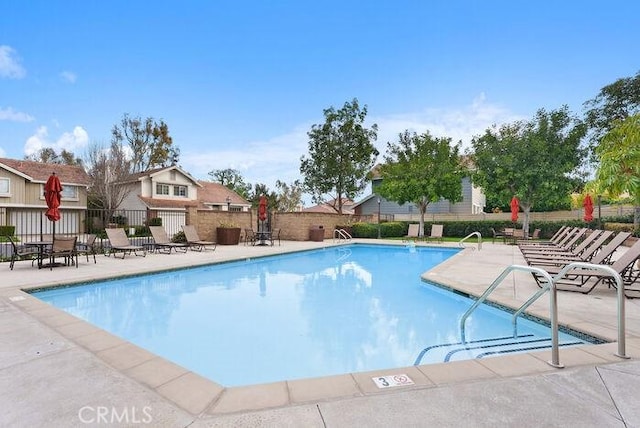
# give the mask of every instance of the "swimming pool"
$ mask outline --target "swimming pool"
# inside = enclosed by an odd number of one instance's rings
[[[421,281],[419,275],[457,253],[458,249],[355,244],[351,245],[159,273],[34,292],[34,296],[225,386],[235,386],[414,365],[419,356],[421,364],[476,357],[480,353],[488,355],[503,348],[503,342],[489,342],[496,338],[514,339],[510,313],[483,304],[469,319],[466,328],[466,345],[460,346],[459,318],[472,303],[471,299]],[[537,346],[549,338],[549,328],[522,318],[518,323],[518,340]],[[563,344],[585,343],[561,332],[560,339]]]

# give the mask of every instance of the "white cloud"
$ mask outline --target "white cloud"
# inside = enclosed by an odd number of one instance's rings
[[[21,122],[30,122],[34,120],[34,117],[26,113],[16,111],[11,107],[4,108],[0,107],[0,121],[4,120],[8,121]]]
[[[20,63],[20,59],[15,55],[15,50],[9,46],[5,45],[0,45],[0,77],[3,77],[15,79],[20,79],[26,76],[26,71]]]
[[[89,139],[88,133],[80,126],[76,126],[72,132],[64,132],[55,142],[49,141],[48,130],[46,126],[42,126],[37,129],[35,134],[28,138],[25,144],[24,149],[25,155],[29,156],[36,153],[44,147],[51,147],[59,154],[63,149],[72,152],[78,156],[80,149],[84,149],[88,145]]]
[[[463,148],[469,147],[473,137],[483,134],[485,130],[495,124],[500,125],[525,118],[497,105],[488,103],[484,94],[480,94],[469,105],[458,108],[427,108],[420,112],[406,113],[371,119],[371,123],[377,123],[379,128],[377,146],[381,153],[385,151],[387,142],[398,142],[398,134],[406,130],[420,134],[428,131],[433,135],[439,137],[451,137],[453,144],[462,141]]]
[[[0,157],[4,157],[2,158],[6,157],[6,151],[4,150],[0,147]]]
[[[44,147],[50,146],[47,141],[48,134],[47,127],[41,125],[36,131],[36,133],[27,139],[24,147],[24,151],[27,156],[30,156],[36,153]]]
[[[74,73],[70,71],[64,71],[60,73],[60,77],[65,81],[69,83],[75,83],[77,79],[77,75]]]
[[[194,176],[209,180],[208,171],[229,168],[237,169],[247,181],[253,184],[262,182],[275,191],[275,183],[277,179],[289,183],[296,179],[301,179],[299,171],[300,158],[307,155],[308,141],[307,133],[311,128],[311,123],[300,125],[287,134],[259,141],[235,144],[230,148],[220,151],[214,148],[209,152],[201,150],[190,152],[183,151],[181,157],[181,165]],[[378,124],[378,138],[375,144],[380,152],[378,161],[382,161],[387,142],[398,142],[398,134],[406,130],[422,133],[428,130],[432,135],[451,137],[454,143],[463,141],[463,148],[469,147],[473,136],[480,135],[489,127],[522,119],[524,118],[498,105],[487,102],[485,95],[481,94],[468,105],[455,108],[426,108],[420,111],[394,114],[367,118],[367,127],[374,123]]]

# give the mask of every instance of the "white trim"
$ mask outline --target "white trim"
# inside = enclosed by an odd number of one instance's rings
[[[34,181],[32,177],[25,174],[19,171],[12,168],[1,162],[0,161],[0,166],[1,166],[8,171],[9,171],[26,179],[30,181]]]

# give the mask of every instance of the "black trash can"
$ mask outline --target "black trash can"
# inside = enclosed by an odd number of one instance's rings
[[[321,242],[324,240],[324,229],[322,225],[316,225],[311,227],[309,230],[309,239],[310,241]]]

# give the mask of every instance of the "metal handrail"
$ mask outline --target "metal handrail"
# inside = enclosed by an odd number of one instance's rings
[[[478,250],[481,250],[482,246],[482,237],[480,232],[476,231],[477,232],[473,232],[468,235],[460,240],[458,244],[459,244],[460,247],[464,247],[463,242],[464,244],[464,241],[471,237],[475,235],[478,236]]]
[[[334,233],[333,237],[334,243],[337,238],[339,241],[343,239],[347,241],[351,240],[353,238],[352,237],[346,230],[342,229],[334,229]]]
[[[625,332],[625,304],[624,283],[619,273],[609,266],[582,262],[573,262],[562,268],[553,278],[554,284],[564,276],[569,271],[573,269],[578,268],[601,271],[606,273],[606,276],[610,276],[615,279],[617,286],[617,300],[618,322],[618,351],[614,354],[621,358],[630,358],[624,354],[626,354]]]
[[[538,291],[521,306],[513,315],[512,320],[515,329],[517,317],[527,307],[547,291],[550,291],[550,316],[552,349],[552,360],[547,363],[555,367],[560,368],[564,367],[559,361],[559,347],[558,332],[557,309],[557,304],[555,284],[549,273],[540,268],[520,265],[511,265],[504,270],[464,314],[460,321],[461,340],[466,343],[465,334],[465,324],[467,319],[476,308],[487,299],[487,298],[507,276],[513,271],[523,271],[541,275],[545,280],[545,282]]]

